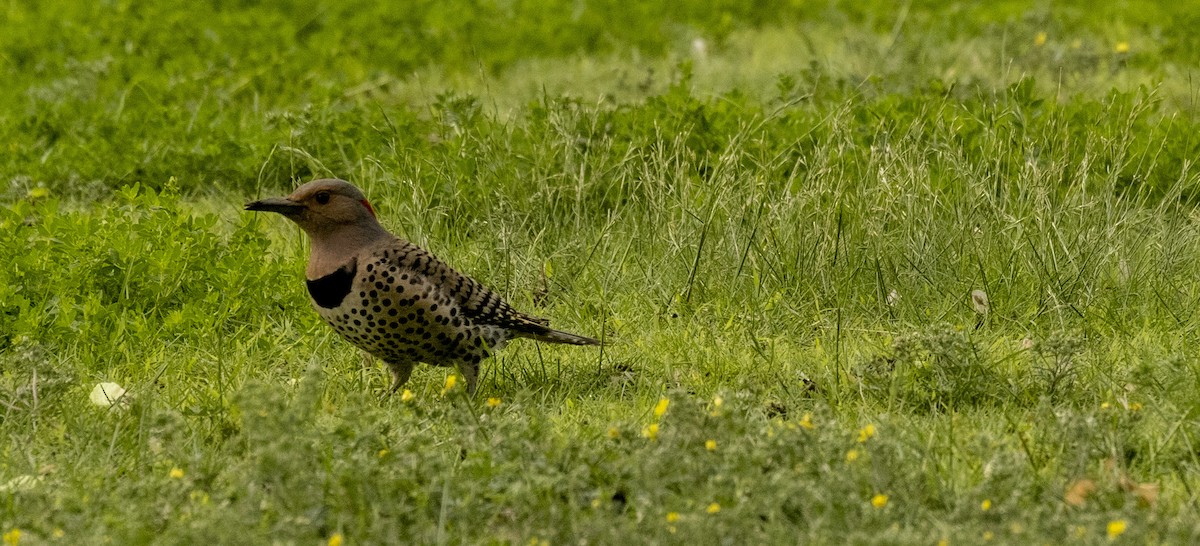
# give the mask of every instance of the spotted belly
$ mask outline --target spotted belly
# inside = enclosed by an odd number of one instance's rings
[[[507,331],[493,326],[476,324],[462,316],[456,303],[422,276],[403,271],[381,260],[367,263],[359,272],[355,264],[349,264],[353,274],[341,289],[341,299],[335,302],[332,296],[313,293],[310,280],[310,292],[314,307],[322,318],[346,340],[376,357],[390,363],[419,362],[435,365],[452,365],[460,361],[479,361],[507,340]],[[344,275],[343,268],[330,275]]]

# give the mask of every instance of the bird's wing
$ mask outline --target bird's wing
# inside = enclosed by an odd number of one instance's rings
[[[374,253],[376,258],[401,272],[418,276],[451,305],[456,305],[463,317],[477,324],[483,324],[510,329],[513,333],[536,337],[552,332],[547,319],[533,317],[516,310],[496,293],[472,278],[458,272],[435,256],[416,245],[409,242],[398,239],[392,243],[377,249]]]

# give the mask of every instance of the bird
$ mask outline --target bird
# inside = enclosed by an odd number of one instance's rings
[[[514,338],[528,338],[544,342],[574,345],[601,345],[596,339],[550,328],[548,320],[517,311],[494,291],[477,281],[460,273],[426,250],[389,232],[378,220],[375,210],[360,189],[343,179],[318,179],[303,184],[286,197],[273,197],[247,203],[244,210],[278,213],[300,226],[312,241],[305,274],[310,301],[321,318],[345,340],[384,362],[392,375],[390,395],[405,385],[417,363],[456,367],[464,378],[467,393],[474,394],[481,361]]]

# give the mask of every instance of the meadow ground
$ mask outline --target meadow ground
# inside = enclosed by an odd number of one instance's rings
[[[666,6],[603,2],[415,2],[401,11],[361,1],[149,3],[61,1],[0,5],[0,174],[0,531],[6,544],[716,543],[1029,544],[1194,543],[1200,540],[1200,214],[1199,8],[1185,3],[991,2],[681,2]],[[607,342],[601,350],[517,342],[486,364],[478,396],[467,397],[444,369],[418,368],[405,396],[383,397],[388,375],[320,323],[303,289],[304,238],[284,219],[240,212],[240,204],[324,175],[350,179],[366,190],[387,226],[502,292],[516,306]],[[89,400],[99,382],[117,382],[128,394],[109,408]]]

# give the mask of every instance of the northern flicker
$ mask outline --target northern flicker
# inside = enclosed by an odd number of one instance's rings
[[[493,291],[457,271],[423,249],[388,232],[378,221],[374,210],[360,190],[347,181],[324,178],[304,184],[287,197],[269,198],[245,204],[245,210],[277,212],[298,224],[311,238],[311,249],[306,270],[306,282],[311,301],[318,314],[346,340],[386,363],[393,377],[391,393],[405,384],[417,362],[440,366],[456,366],[464,378],[468,392],[474,393],[480,361],[514,337],[524,337],[546,342],[579,345],[599,345],[598,340],[549,328],[549,321],[518,312]]]

